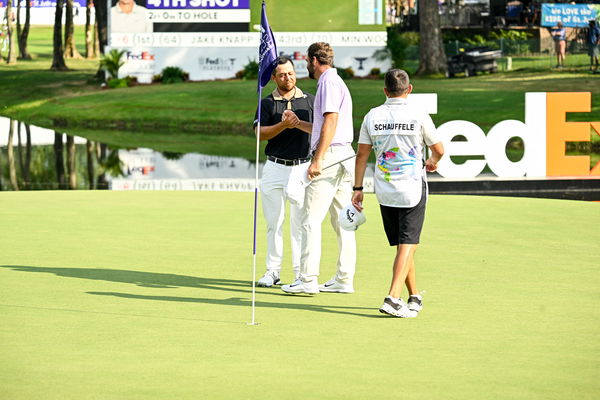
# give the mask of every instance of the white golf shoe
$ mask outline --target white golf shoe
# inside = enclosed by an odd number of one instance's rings
[[[396,302],[392,297],[388,296],[384,299],[384,302],[379,311],[382,313],[401,318],[413,318],[418,316],[418,312],[409,309],[407,304],[401,299],[399,299]]]
[[[257,286],[262,287],[270,287],[280,282],[279,273],[274,271],[267,271],[264,275],[264,276],[259,279],[257,283]]]
[[[352,284],[347,284],[339,283],[334,277],[325,283],[319,286],[319,291],[324,292],[349,293],[354,293],[354,289]]]
[[[422,310],[423,306],[422,300],[422,296],[420,295],[410,295],[407,305],[409,309],[418,313],[418,312]]]
[[[318,294],[319,292],[318,282],[316,280],[309,282],[304,282],[300,279],[296,279],[292,284],[287,285],[283,285],[281,288],[284,292],[289,293],[293,293]]]

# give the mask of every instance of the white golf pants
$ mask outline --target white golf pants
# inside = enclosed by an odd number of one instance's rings
[[[340,226],[338,221],[340,210],[351,202],[354,166],[354,158],[348,161],[323,170],[321,175],[314,179],[306,189],[304,204],[305,213],[302,228],[302,242],[301,279],[306,282],[316,280],[319,274],[320,268],[322,234],[321,229],[325,216],[329,211],[331,224],[337,236],[339,253],[337,263],[336,280],[341,283],[353,284],[356,264],[356,251],[355,232],[343,230]],[[354,151],[351,146],[329,146],[321,165],[325,167],[353,155]]]
[[[267,225],[267,248],[266,265],[267,271],[281,271],[284,250],[283,231],[283,227],[285,216],[285,204],[286,200],[285,189],[289,179],[292,167],[279,164],[269,161],[267,161],[264,167],[260,185],[261,199],[263,212]],[[290,229],[292,264],[295,275],[299,272],[300,268],[301,254],[301,225],[303,213],[302,209],[290,203]]]

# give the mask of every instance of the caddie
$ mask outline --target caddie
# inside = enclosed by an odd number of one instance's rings
[[[416,317],[422,308],[422,299],[416,287],[414,256],[419,241],[424,220],[427,197],[426,171],[431,172],[435,171],[444,151],[443,145],[436,135],[436,130],[430,116],[424,111],[410,104],[407,98],[412,90],[408,75],[404,70],[392,69],[386,73],[384,92],[387,98],[384,104],[370,110],[364,118],[360,132],[357,157],[355,163],[355,184],[352,203],[360,213],[363,209],[363,180],[370,151],[374,150],[376,157],[374,180],[375,193],[379,203],[385,232],[390,246],[396,246],[396,253],[393,265],[393,275],[389,293],[379,311],[397,317]],[[409,293],[408,303],[401,299],[401,292],[405,282]],[[432,154],[426,160],[426,145]]]
[[[267,226],[267,244],[266,273],[257,281],[258,286],[269,287],[279,283],[283,257],[283,225],[285,217],[285,207],[286,199],[290,199],[290,229],[293,271],[296,279],[300,273],[301,250],[301,225],[304,214],[300,204],[296,201],[292,201],[292,196],[287,194],[287,188],[294,171],[310,161],[309,152],[310,134],[312,127],[314,96],[304,92],[296,86],[296,74],[292,60],[284,55],[276,59],[276,67],[273,71],[271,79],[275,82],[276,86],[272,93],[261,100],[261,117],[260,140],[268,140],[265,150],[267,160],[263,168],[260,186],[262,207]],[[304,194],[300,196],[303,201]]]

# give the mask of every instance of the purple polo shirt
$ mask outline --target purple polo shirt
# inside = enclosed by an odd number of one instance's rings
[[[331,144],[336,145],[351,143],[353,139],[352,102],[350,93],[344,81],[339,77],[335,68],[329,68],[319,78],[315,98],[311,142],[311,150],[316,150],[319,141],[325,113],[332,112],[338,113],[338,118],[336,131]]]

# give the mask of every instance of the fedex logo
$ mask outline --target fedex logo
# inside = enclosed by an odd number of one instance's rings
[[[446,154],[437,168],[440,175],[450,178],[470,178],[479,175],[487,164],[495,175],[502,177],[591,176],[600,176],[600,162],[590,169],[590,156],[569,156],[565,154],[567,142],[589,142],[593,133],[600,135],[600,122],[567,122],[566,118],[567,112],[591,112],[591,93],[587,92],[569,93],[525,93],[525,122],[514,120],[505,120],[494,125],[486,136],[480,127],[469,121],[449,121],[436,128],[446,150]],[[524,153],[521,160],[513,162],[507,158],[505,148],[508,141],[514,137],[522,138],[524,145]],[[450,156],[484,156],[484,160],[469,160],[461,164],[455,164]],[[451,140],[458,135],[464,136],[467,141],[457,142]]]
[[[128,167],[126,172],[128,176],[135,175],[148,175],[156,170],[154,166],[134,166],[132,167]]]
[[[139,53],[136,53],[129,51],[126,54],[126,59],[129,60],[140,60],[151,61],[155,60],[155,55],[150,53],[146,51],[143,51]]]

